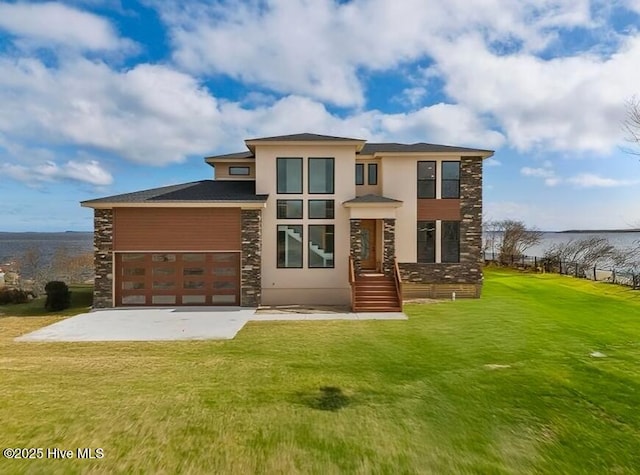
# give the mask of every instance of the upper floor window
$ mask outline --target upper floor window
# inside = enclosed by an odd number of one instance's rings
[[[334,219],[334,200],[308,200],[308,213],[309,219]]]
[[[441,192],[442,198],[460,198],[460,161],[442,161],[442,188]]]
[[[355,164],[356,185],[364,185],[364,164],[360,163]]]
[[[277,219],[301,219],[303,216],[303,200],[277,200]]]
[[[302,194],[302,158],[277,158],[277,194]]]
[[[418,198],[436,198],[436,161],[419,161],[417,165],[417,174],[418,178],[417,189]]]
[[[246,166],[230,166],[229,169],[229,175],[234,176],[246,176],[250,175],[250,167]]]
[[[334,158],[309,158],[308,175],[308,185],[310,194],[334,194]]]
[[[458,263],[460,260],[460,221],[442,221],[441,252],[441,262],[446,263]]]
[[[436,221],[417,221],[417,262],[422,263],[435,263],[436,237]]]
[[[377,185],[378,179],[378,165],[375,163],[369,163],[368,166],[368,184],[371,185]]]

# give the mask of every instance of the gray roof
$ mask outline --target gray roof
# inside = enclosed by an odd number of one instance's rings
[[[349,138],[333,136],[315,134],[309,133],[299,133],[301,134],[296,134],[250,139],[249,139],[244,142],[263,141],[364,141],[363,139]]]
[[[219,155],[208,157],[205,158],[205,160],[212,158],[219,159],[253,159],[256,157],[255,156],[252,152],[248,151],[243,151],[245,152],[228,153],[230,154]]]
[[[234,201],[245,202],[252,201],[256,202],[266,201],[268,195],[256,195],[255,190],[255,181],[225,181],[204,180],[200,181],[168,186],[85,201],[81,204],[118,203],[147,203],[170,202],[209,202]]]
[[[343,202],[346,203],[402,203],[402,201],[382,196],[373,194],[366,194],[368,195],[359,196],[350,200]]]
[[[401,153],[416,152],[433,152],[437,153],[456,152],[487,152],[492,153],[493,151],[489,150],[452,146],[424,143],[405,144],[395,143],[367,143],[359,153],[362,155],[366,155],[373,154],[377,152],[397,152]]]

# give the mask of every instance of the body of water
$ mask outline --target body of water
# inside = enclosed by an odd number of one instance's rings
[[[44,259],[46,260],[50,259],[58,248],[65,247],[70,254],[82,254],[88,252],[93,252],[93,233],[89,232],[70,232],[50,233],[28,232],[24,233],[0,232],[0,266],[13,262],[30,249],[39,249]]]
[[[528,256],[543,257],[546,250],[554,245],[567,242],[586,239],[594,237],[599,238],[606,238],[610,244],[619,249],[628,249],[640,245],[640,232],[579,232],[575,233],[569,232],[544,232],[540,243],[528,249],[523,253]],[[491,248],[487,251],[491,252]]]

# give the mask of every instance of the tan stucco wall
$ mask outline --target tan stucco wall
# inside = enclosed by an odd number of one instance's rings
[[[441,199],[442,161],[457,161],[460,157],[444,156],[434,156],[426,155],[422,157],[410,156],[412,157],[393,156],[383,157],[382,160],[385,173],[381,175],[382,181],[382,194],[387,197],[403,201],[403,206],[396,209],[396,255],[399,262],[408,262],[415,263],[417,259],[417,250],[416,246],[417,236],[417,161],[436,161],[436,199]],[[436,222],[436,262],[440,262],[441,250],[441,221]]]
[[[251,180],[255,179],[255,163],[249,163],[245,162],[232,163],[228,162],[219,163],[215,163],[215,170],[214,174],[216,180]],[[229,175],[229,167],[249,167],[249,175]]]
[[[381,160],[372,158],[370,159],[357,159],[355,163],[360,163],[364,164],[364,185],[356,185],[356,196],[363,196],[368,194],[372,194],[381,195],[382,185],[381,177],[383,172],[382,168],[382,164]],[[378,164],[378,176],[377,185],[368,185],[368,164],[373,163]],[[354,184],[355,182],[355,164],[354,166]]]
[[[348,280],[348,260],[350,244],[349,235],[349,210],[343,207],[341,203],[355,197],[355,145],[298,145],[260,145],[256,147],[256,193],[269,195],[267,205],[263,212],[262,247],[262,303],[268,305],[291,303],[315,303],[350,304],[350,288]],[[308,269],[308,224],[335,224],[335,248],[334,259],[335,269]],[[303,225],[304,233],[303,260],[303,269],[277,269],[277,224]],[[335,157],[335,185],[334,194],[308,194],[308,157]],[[303,157],[303,194],[277,195],[276,162],[277,157]],[[276,199],[304,199],[304,219],[292,220],[276,220]],[[335,220],[308,219],[308,199],[335,199]]]

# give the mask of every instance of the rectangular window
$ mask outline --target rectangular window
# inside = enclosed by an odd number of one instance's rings
[[[444,161],[442,164],[442,188],[441,192],[442,198],[460,198],[460,161]]]
[[[308,200],[308,213],[309,219],[334,219],[334,200]]]
[[[334,268],[334,225],[309,225],[309,245],[308,268]]]
[[[375,163],[372,163],[368,164],[368,184],[371,185],[377,185],[378,177],[378,165]]]
[[[441,251],[441,261],[444,263],[458,263],[460,260],[460,221],[442,221],[442,228]]]
[[[364,185],[364,164],[360,163],[355,164],[356,185]]]
[[[436,161],[419,161],[417,165],[417,174],[418,178],[417,189],[418,198],[430,198],[434,199],[436,196]]]
[[[309,158],[308,177],[309,194],[334,194],[334,158]]]
[[[303,200],[277,200],[277,219],[302,219],[303,215]]]
[[[277,158],[277,194],[302,194],[302,158]]]
[[[302,225],[277,225],[277,268],[303,268],[303,229]]]
[[[417,221],[417,260],[421,263],[435,263],[436,228],[436,221]]]
[[[230,166],[229,169],[229,175],[232,176],[249,176],[250,174],[250,167],[246,166]]]

